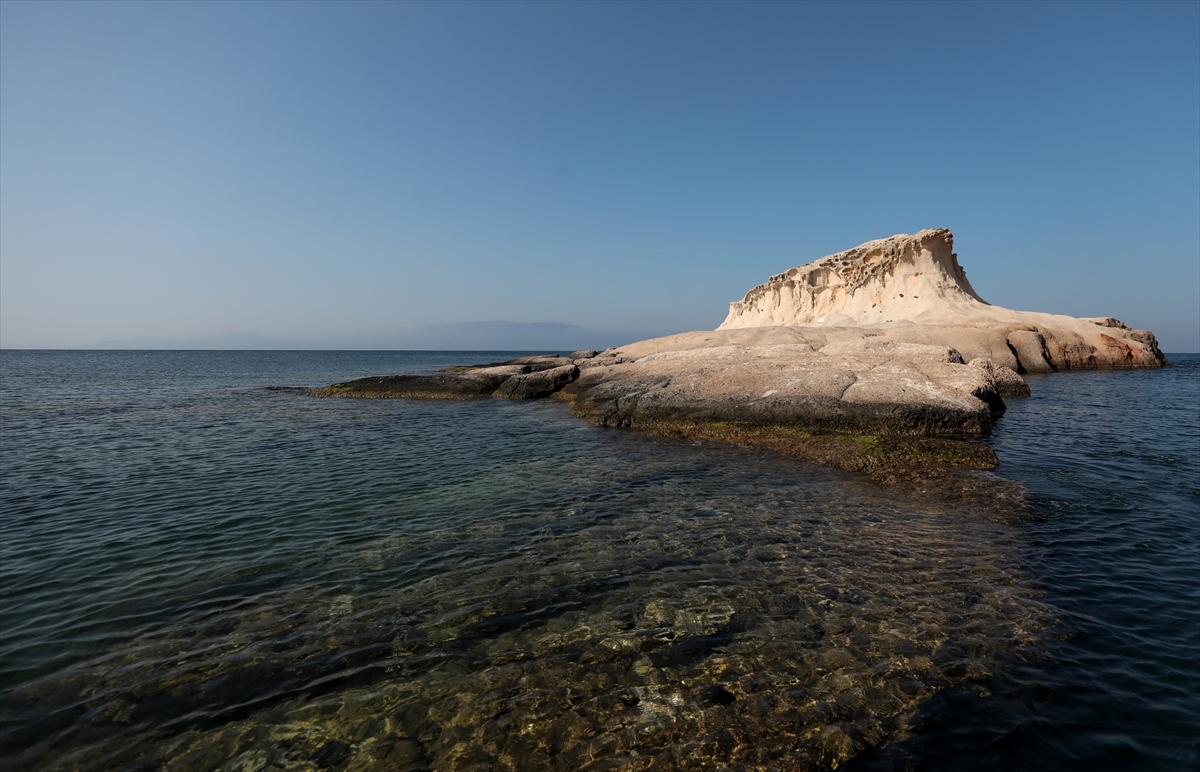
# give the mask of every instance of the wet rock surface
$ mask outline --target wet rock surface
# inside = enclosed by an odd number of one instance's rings
[[[513,399],[533,399],[548,396],[556,392],[579,377],[580,371],[573,363],[562,366],[514,376],[504,381],[496,391],[497,396]]]
[[[504,362],[450,367],[436,373],[369,377],[335,384],[311,391],[314,396],[327,397],[436,399],[469,399],[489,397],[503,397],[513,399],[532,399],[548,396],[578,377],[579,369],[569,360],[552,355],[519,358]]]

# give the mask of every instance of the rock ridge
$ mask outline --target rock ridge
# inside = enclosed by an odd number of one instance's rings
[[[914,236],[902,235],[871,241],[770,277],[768,281],[749,290],[743,300],[731,303],[728,317],[719,329],[753,326],[793,326],[869,324],[893,322],[893,317],[903,314],[908,319],[936,312],[940,318],[973,314],[976,305],[988,305],[975,293],[953,251],[953,236],[947,228],[922,230]]]
[[[1132,329],[1113,317],[1080,318],[1037,312],[1016,311],[986,303],[970,284],[953,248],[953,234],[943,227],[868,242],[856,247],[788,270],[751,289],[742,300],[729,303],[729,314],[718,330],[773,326],[861,328],[901,340],[953,346],[971,358],[985,356],[1018,372],[1040,373],[1068,369],[1136,369],[1168,366],[1152,332]]]

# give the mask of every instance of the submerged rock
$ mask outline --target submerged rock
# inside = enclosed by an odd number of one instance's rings
[[[514,513],[505,499],[489,502],[490,528],[476,520],[394,532],[322,556],[341,576],[310,577],[151,629],[103,654],[0,695],[0,767],[7,771],[149,769],[183,772],[218,770],[527,770],[626,769],[647,771],[843,769],[857,753],[907,737],[936,694],[979,686],[988,673],[1036,661],[1057,621],[1023,566],[1021,533],[1002,524],[909,496],[867,491],[851,481],[797,468],[801,477],[763,475],[764,465],[717,452],[710,460],[712,475],[697,475],[690,455],[646,449],[602,458],[567,453],[532,487],[524,476],[507,491],[525,503]]]
[[[312,391],[313,396],[371,398],[458,399],[479,398],[489,396],[507,380],[516,374],[529,371],[519,367],[490,367],[459,372],[443,372],[425,375],[398,375],[369,377],[332,385]]]

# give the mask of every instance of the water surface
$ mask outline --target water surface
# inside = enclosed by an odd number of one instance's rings
[[[3,352],[2,393],[0,716],[5,768],[26,769],[619,769],[730,769],[1183,768],[1196,762],[1197,513],[1200,496],[1197,357],[1172,356],[1176,369],[1152,372],[1064,374],[1031,379],[1034,396],[1011,404],[992,438],[1004,475],[1028,485],[1027,507],[1010,517],[900,495],[849,475],[761,451],[653,439],[585,425],[556,403],[319,400],[266,386],[315,386],[353,377],[507,358],[513,352]]]

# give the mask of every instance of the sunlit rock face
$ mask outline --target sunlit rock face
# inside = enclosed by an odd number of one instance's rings
[[[729,318],[716,330],[691,332],[641,341],[602,352],[586,351],[462,367],[435,374],[372,377],[315,390],[317,396],[462,399],[494,396],[523,399],[550,396],[570,403],[573,414],[598,425],[628,428],[659,435],[768,447],[852,471],[863,471],[888,479],[917,467],[989,468],[997,463],[994,454],[984,457],[964,437],[986,435],[1006,408],[1004,398],[1030,395],[1021,373],[1045,373],[1058,370],[1155,368],[1168,365],[1151,332],[1131,329],[1112,317],[1087,319],[1006,309],[988,304],[973,289],[955,255],[950,230],[938,229],[873,241],[775,276],[730,306]],[[946,442],[898,442],[899,437],[938,438]]]
[[[1151,332],[1131,329],[1113,317],[1080,318],[1036,312],[1017,311],[987,304],[971,285],[953,250],[953,234],[947,229],[933,229],[874,241],[791,269],[750,290],[742,300],[731,303],[729,313],[720,330],[770,326],[867,328],[898,341],[952,346],[968,359],[982,356],[1021,372],[1047,372],[1058,369],[1112,369],[1161,367],[1167,364]]]
[[[893,322],[899,319],[918,321],[974,316],[987,305],[973,290],[953,251],[953,236],[948,229],[936,229],[867,242],[857,247],[791,269],[750,290],[742,301],[731,302],[729,315],[719,329],[766,326],[853,326]]]

